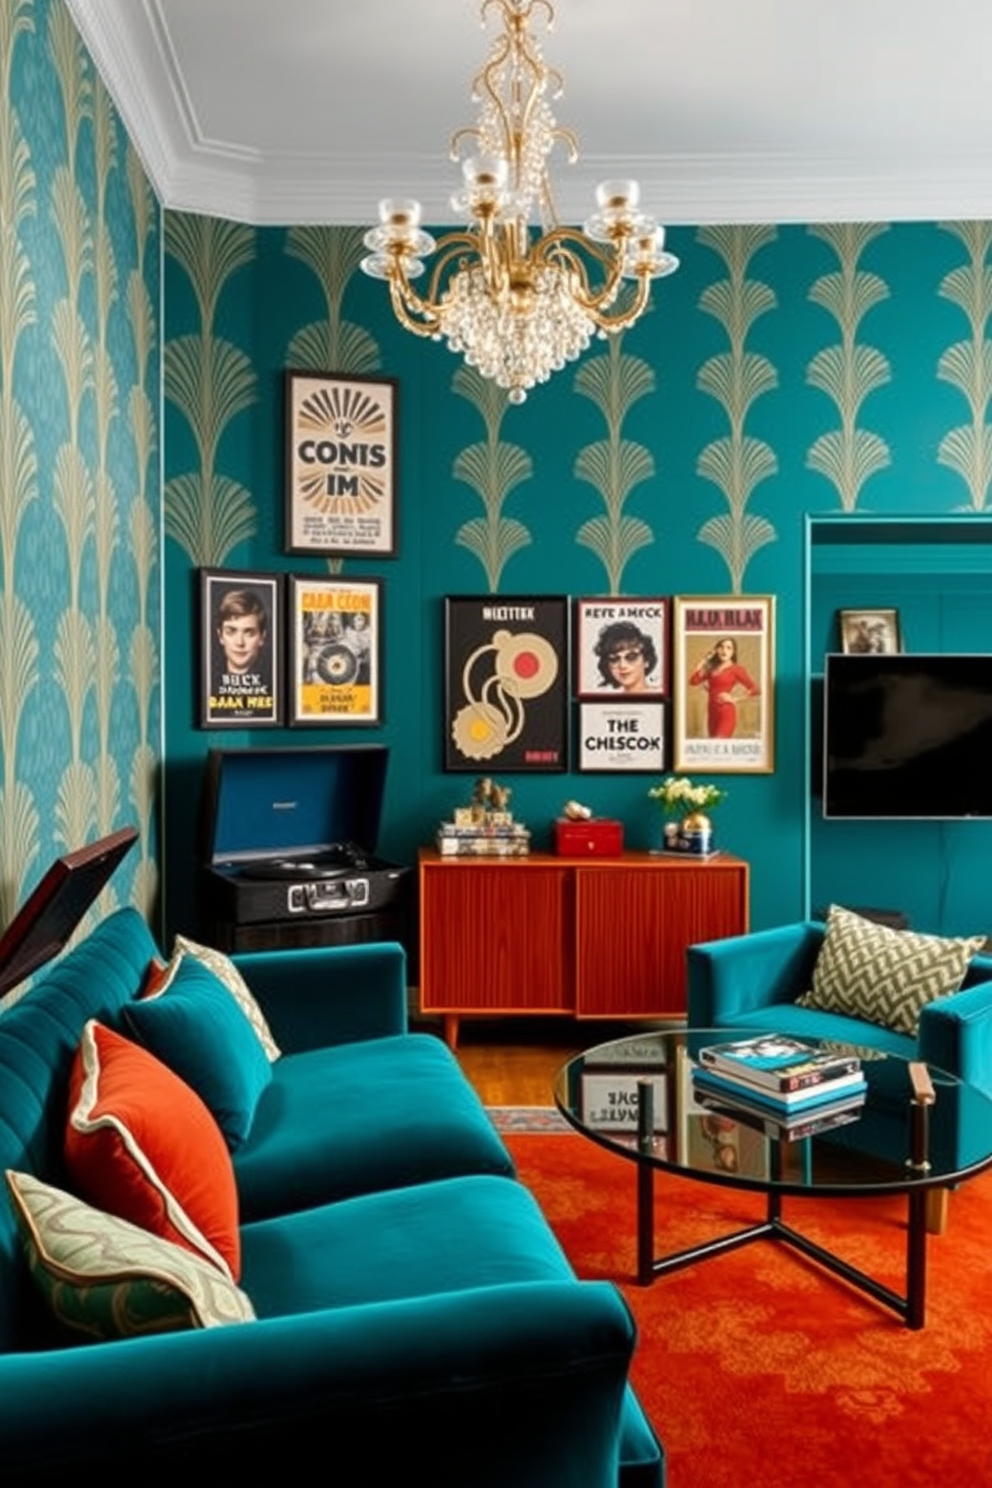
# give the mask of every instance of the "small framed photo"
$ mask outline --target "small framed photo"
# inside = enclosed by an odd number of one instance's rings
[[[676,771],[771,773],[774,767],[774,597],[737,595],[733,596],[676,596],[673,601],[674,712],[673,767]]]
[[[643,697],[661,698],[667,695],[668,604],[665,598],[622,599],[608,597],[577,599],[575,605],[576,694],[582,698],[600,697],[625,700]]]
[[[592,1071],[584,1070],[581,1077],[582,1089],[581,1106],[583,1123],[603,1132],[638,1132],[639,1084],[642,1079],[649,1079],[653,1090],[652,1113],[654,1134],[665,1133],[667,1129],[667,1073],[650,1070],[629,1072]]]
[[[199,569],[200,647],[199,727],[205,728],[277,726],[282,723],[282,582],[279,574],[203,568]]]
[[[449,771],[561,772],[568,768],[568,599],[563,596],[496,596],[446,597],[444,636],[444,768]]]
[[[666,769],[665,728],[665,704],[660,702],[583,702],[578,705],[578,770],[585,772],[615,773],[658,772]]]
[[[901,652],[902,648],[898,609],[892,608],[878,609],[842,609],[838,612],[842,652],[849,654],[888,654]]]
[[[359,377],[343,374],[291,371],[286,373],[286,552],[303,554],[396,556],[397,547],[396,481],[397,473],[397,379],[382,377]]]
[[[382,723],[382,619],[381,586],[379,579],[354,580],[340,576],[318,577],[291,575],[289,582],[290,665],[288,721],[291,726],[368,725]]]

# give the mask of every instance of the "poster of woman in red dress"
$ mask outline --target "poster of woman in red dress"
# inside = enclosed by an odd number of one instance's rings
[[[674,647],[677,678],[675,700],[675,769],[769,773],[773,768],[773,696],[774,674],[773,599],[768,596],[682,597],[674,599]]]
[[[737,734],[738,720],[737,704],[740,699],[760,696],[760,686],[739,662],[737,639],[732,636],[723,636],[708,650],[689,676],[689,686],[704,686],[707,691],[707,732],[710,738],[732,738]]]

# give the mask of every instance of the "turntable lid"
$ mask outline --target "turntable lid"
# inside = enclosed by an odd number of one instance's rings
[[[372,852],[377,844],[389,750],[383,745],[210,750],[202,822],[202,857],[207,861],[247,859],[311,851],[349,840]]]

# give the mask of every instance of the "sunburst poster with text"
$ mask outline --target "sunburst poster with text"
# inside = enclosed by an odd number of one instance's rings
[[[287,458],[286,493],[286,551],[307,554],[396,556],[396,415],[397,387],[395,379],[289,372],[286,378]]]

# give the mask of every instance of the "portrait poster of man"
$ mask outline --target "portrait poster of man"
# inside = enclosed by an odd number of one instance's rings
[[[584,698],[603,697],[614,701],[660,699],[667,695],[668,604],[665,598],[631,598],[606,597],[578,599],[575,608],[576,630],[576,694]]]
[[[330,579],[293,576],[291,583],[292,662],[290,723],[295,725],[364,724],[381,722],[380,636],[381,632],[381,587],[378,580],[353,581],[338,576]]]
[[[282,721],[281,688],[281,580],[278,574],[230,570],[200,569],[201,684],[199,718],[201,728],[278,726]]]
[[[673,619],[675,674],[674,769],[685,771],[770,773],[773,769],[774,673],[774,599],[768,596],[675,597]]]
[[[444,769],[475,772],[488,765],[501,772],[562,771],[568,768],[567,704],[568,692],[568,599],[563,596],[448,597],[445,602],[445,660]]]

